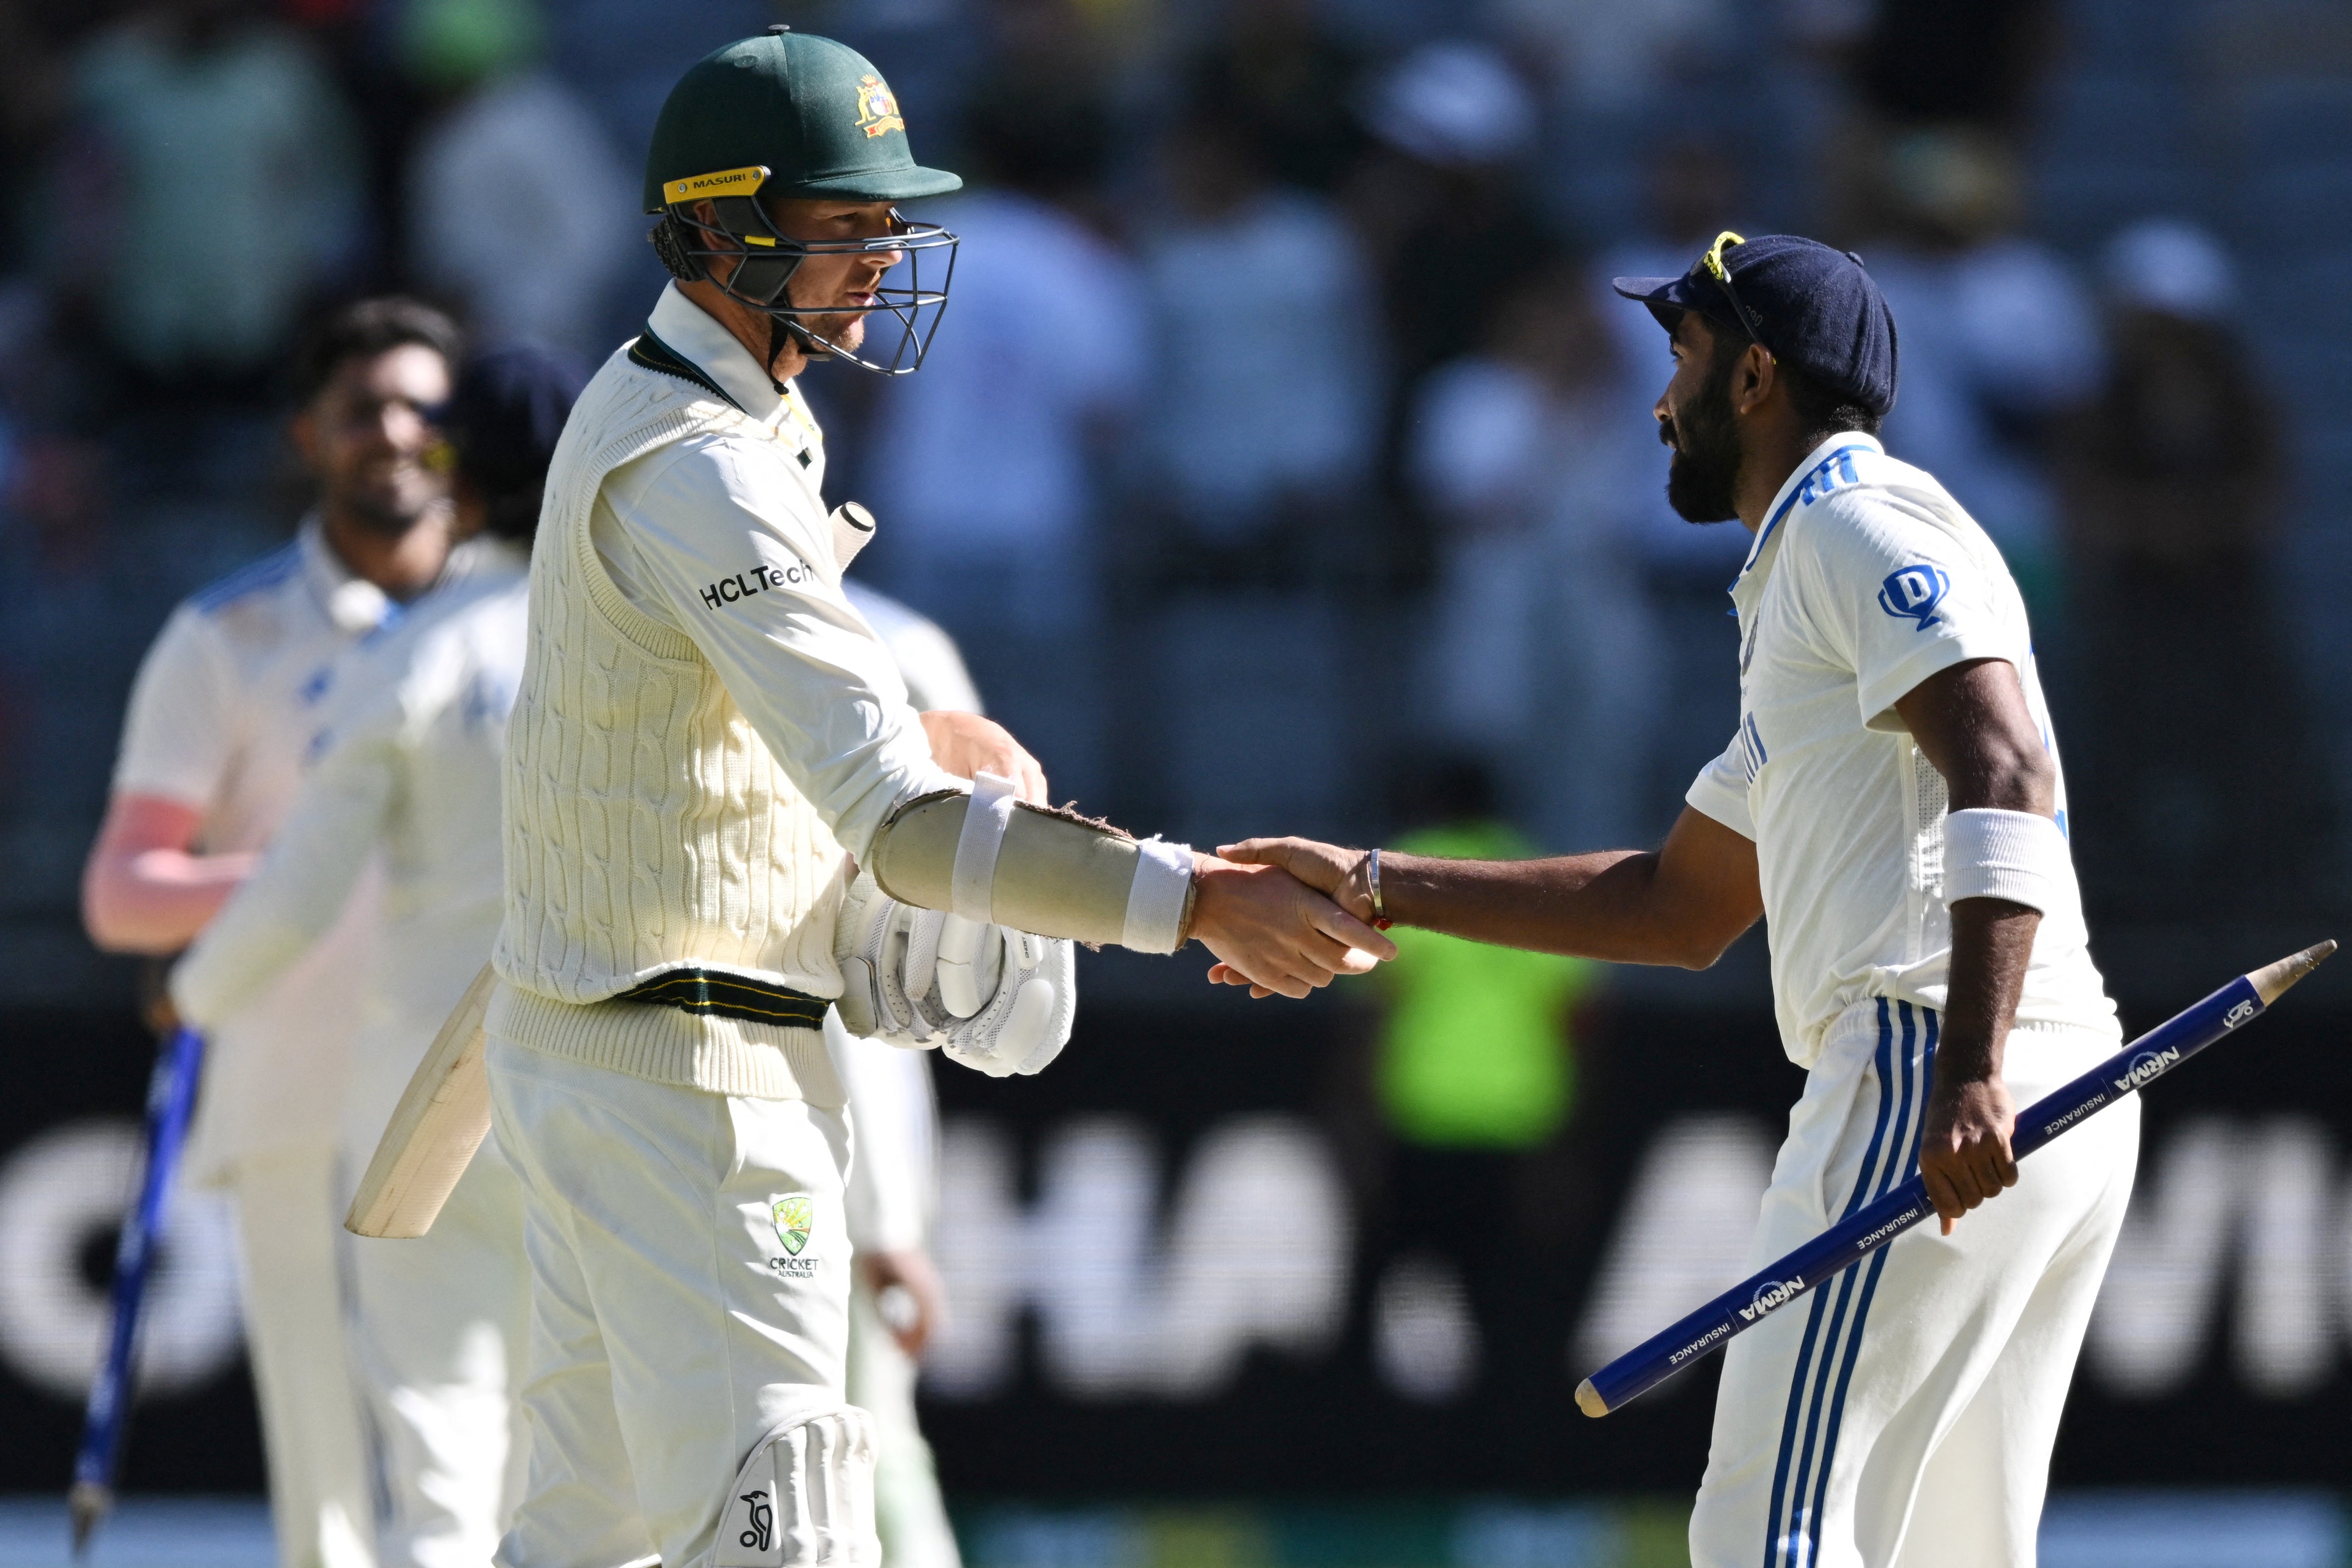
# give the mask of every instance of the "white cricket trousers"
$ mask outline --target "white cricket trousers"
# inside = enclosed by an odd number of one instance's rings
[[[244,1324],[261,1424],[279,1568],[372,1568],[373,1510],[359,1399],[352,1376],[338,1268],[341,1212],[337,1204],[336,1155],[323,1143],[238,1159],[227,1173],[237,1212]]]
[[[795,1100],[730,1097],[639,1079],[490,1037],[486,1053],[498,1145],[522,1182],[525,1246],[532,1278],[528,1367],[521,1393],[531,1446],[524,1496],[495,1560],[505,1568],[610,1568],[657,1559],[667,1568],[874,1563],[870,1437],[854,1411],[845,1451],[841,1436],[851,1252],[843,1215],[850,1136],[843,1111]]]
[[[852,1296],[845,1396],[872,1416],[876,1446],[875,1509],[884,1568],[961,1568],[960,1551],[944,1507],[930,1447],[921,1432],[914,1402],[919,1366],[899,1346],[881,1317],[874,1296],[862,1280],[856,1284]]]
[[[2092,1117],[2021,1163],[2019,1184],[1965,1215],[1948,1238],[1932,1218],[1729,1343],[1725,1354],[1709,1458],[1690,1526],[1694,1568],[2032,1568],[2049,1460],[2084,1332],[2126,1209],[2136,1165],[2140,1107],[2133,1096]],[[1940,1017],[1912,1004],[1876,1000],[1852,1007],[1836,1021],[1796,1107],[1766,1195],[1750,1270],[1759,1269],[1916,1173],[1921,1121]],[[2003,1076],[2019,1110],[2095,1066],[2118,1045],[2088,1031],[2021,1026],[2008,1040]]]
[[[382,1493],[375,1549],[381,1568],[482,1568],[505,1532],[520,1496],[528,1449],[515,1396],[524,1366],[530,1274],[524,1255],[521,1184],[493,1146],[482,1149],[459,1180],[427,1235],[414,1239],[350,1238],[353,1355],[370,1421]]]

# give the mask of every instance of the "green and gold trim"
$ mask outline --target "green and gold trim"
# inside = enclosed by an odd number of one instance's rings
[[[610,999],[674,1008],[689,1014],[714,1016],[746,1022],[788,1027],[821,1028],[830,1001],[784,986],[698,968],[670,970]]]
[[[741,405],[704,372],[657,337],[648,325],[628,347],[626,358],[639,366],[687,381],[741,412]]]

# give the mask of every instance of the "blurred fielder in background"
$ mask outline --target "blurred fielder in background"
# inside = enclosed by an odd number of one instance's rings
[[[300,795],[256,868],[173,972],[171,995],[182,1016],[202,1027],[236,1016],[300,963],[380,850],[386,875],[376,953],[356,992],[359,1024],[352,1079],[342,1107],[339,1198],[346,1201],[427,1046],[495,942],[502,908],[499,797],[506,725],[523,664],[529,539],[536,523],[546,465],[585,372],[538,351],[513,348],[471,361],[436,419],[456,453],[456,521],[468,550],[404,617],[344,654]],[[384,1568],[475,1568],[491,1554],[510,1517],[528,1447],[515,1404],[530,1302],[519,1184],[493,1149],[472,1162],[427,1236],[406,1240],[346,1238],[353,1360],[371,1423],[383,1512],[375,1538]]]
[[[386,299],[349,305],[320,325],[298,356],[292,437],[320,493],[293,542],[182,603],[149,651],[131,695],[108,812],[84,875],[84,919],[94,942],[107,951],[170,954],[186,946],[246,877],[289,808],[341,654],[440,580],[451,556],[447,479],[428,458],[439,441],[425,411],[447,398],[459,333],[446,316],[412,301]],[[363,877],[358,896],[323,911],[311,952],[245,1005],[208,1021],[212,1047],[184,1169],[190,1180],[229,1187],[238,1206],[243,1316],[261,1418],[280,1561],[289,1568],[369,1568],[373,1509],[338,1289],[335,1134],[350,1067],[351,979],[364,962],[375,900]]]
[[[928,1247],[938,1205],[938,1111],[929,1055],[854,1037],[828,1012],[825,1035],[846,1086],[855,1153],[845,1200],[847,1228],[856,1256],[851,1297],[845,1391],[850,1403],[868,1412],[874,1421],[876,1520],[886,1568],[959,1568],[961,1555],[941,1497],[931,1450],[919,1427],[914,1403],[919,1355],[945,1313],[951,1310]],[[934,622],[860,582],[847,580],[844,593],[890,652],[917,710],[986,712],[955,641]]]

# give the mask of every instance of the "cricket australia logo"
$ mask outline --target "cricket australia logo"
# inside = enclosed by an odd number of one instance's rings
[[[1917,631],[1939,623],[1935,612],[1948,594],[1951,583],[1948,574],[1933,564],[1920,563],[1903,567],[1886,576],[1877,597],[1881,609],[1893,618],[1916,620]]]
[[[776,1199],[772,1206],[772,1216],[780,1244],[789,1257],[797,1258],[808,1244],[813,1228],[813,1201],[807,1194],[789,1194]]]
[[[862,77],[857,85],[858,117],[856,122],[869,140],[893,130],[904,131],[904,121],[892,91],[878,76],[868,74]]]
[[[739,1537],[740,1546],[763,1554],[771,1549],[773,1539],[773,1517],[772,1499],[767,1491],[757,1489],[741,1496],[739,1500],[748,1505],[747,1521],[749,1526]]]
[[[2169,1048],[2160,1052],[2143,1052],[2135,1057],[2126,1068],[2124,1076],[2116,1081],[2118,1090],[2127,1092],[2137,1089],[2159,1076],[2180,1058],[2181,1054],[2179,1048]]]
[[[1754,1321],[1797,1297],[1806,1288],[1801,1277],[1792,1276],[1788,1280],[1768,1281],[1758,1287],[1748,1306],[1739,1309],[1742,1321]]]

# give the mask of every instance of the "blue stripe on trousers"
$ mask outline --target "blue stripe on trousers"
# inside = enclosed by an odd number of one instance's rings
[[[1821,1518],[1844,1410],[1867,1315],[1887,1258],[1884,1250],[1861,1269],[1852,1269],[1815,1296],[1790,1385],[1764,1533],[1764,1568],[1805,1568],[1821,1548]],[[1938,1018],[1927,1008],[1915,1009],[1906,1002],[1890,1003],[1879,998],[1879,1114],[1844,1210],[1847,1215],[1894,1189],[1899,1171],[1914,1171],[1919,1162],[1919,1112],[1924,1118],[1924,1076],[1912,1068],[1912,1047],[1924,1022],[1924,1056],[1933,1060]],[[1896,1017],[1903,1031],[1903,1051],[1895,1052]],[[1780,1531],[1784,1499],[1788,1505],[1788,1539]],[[1820,1364],[1812,1366],[1816,1342],[1823,1350]],[[1801,1415],[1805,1444],[1796,1444]],[[1823,1319],[1829,1319],[1828,1339],[1820,1334]],[[1811,1489],[1812,1507],[1799,1507]],[[1798,1468],[1790,1489],[1790,1464]],[[1837,1388],[1829,1389],[1834,1365]]]
[[[1787,1494],[1801,1416],[1804,1409],[1804,1391],[1822,1323],[1829,1306],[1827,1291],[1814,1295],[1791,1382],[1781,1441],[1769,1504],[1765,1568],[1778,1568],[1780,1562],[1782,1500]],[[1895,1108],[1894,1035],[1889,1003],[1883,997],[1878,1002],[1879,1037],[1876,1057],[1881,1093],[1877,1121],[1844,1215],[1850,1215],[1864,1202]],[[1801,1494],[1804,1484],[1801,1479],[1797,1488]]]
[[[1789,1532],[1811,1544],[1818,1535],[1818,1500],[1825,1489],[1829,1458],[1822,1445],[1832,1373],[1843,1348],[1850,1365],[1853,1339],[1849,1337],[1849,1310],[1854,1306],[1861,1270],[1849,1268],[1827,1290],[1834,1295],[1827,1349],[1815,1373],[1811,1405],[1790,1510]],[[1895,1125],[1895,1138],[1880,1169],[1867,1163],[1858,1174],[1855,1197],[1849,1206],[1849,1213],[1874,1183],[1878,1190],[1869,1194],[1874,1198],[1885,1191],[1914,1100],[1911,1057],[1916,1030],[1908,1004],[1896,1004],[1901,1028],[1901,1047],[1896,1058],[1902,1090]],[[1799,1553],[1793,1568],[1803,1568],[1811,1560],[1811,1552]],[[1851,1321],[1852,1335],[1857,1338],[1861,1325],[1858,1313]],[[1810,1489],[1814,1503],[1804,1506]],[[1836,1415],[1827,1416],[1833,1432]]]
[[[1808,1525],[1808,1562],[1818,1556],[1822,1519],[1847,1393],[1858,1358],[1866,1318],[1886,1260],[1887,1249],[1880,1248],[1862,1272],[1861,1300],[1839,1378]],[[1883,1196],[1894,1185],[1897,1168],[1905,1180],[1916,1172],[1924,1129],[1924,1111],[1939,1031],[1939,1018],[1931,1009],[1919,1008],[1923,1029],[1919,1091],[1915,1098],[1911,1092],[1912,1068],[1906,1048],[1904,1068],[1906,1103],[1916,1103],[1918,1110],[1909,1131],[1909,1154],[1899,1163],[1891,1160],[1875,1196]],[[1909,1017],[1912,1008],[1908,1003],[1899,1005],[1905,1016],[1906,1047],[1910,1037]],[[1898,1131],[1897,1145],[1905,1141]]]

